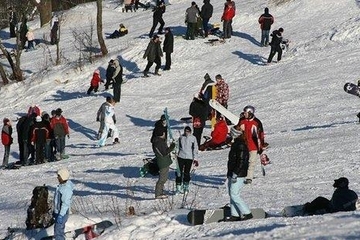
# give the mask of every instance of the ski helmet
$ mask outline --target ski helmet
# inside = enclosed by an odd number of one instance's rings
[[[253,106],[249,105],[248,105],[244,107],[243,112],[246,112],[254,114],[255,112],[255,108]]]

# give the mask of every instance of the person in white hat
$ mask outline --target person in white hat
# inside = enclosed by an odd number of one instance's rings
[[[68,169],[64,168],[57,171],[57,176],[59,183],[56,189],[54,197],[54,209],[53,216],[55,221],[54,228],[54,234],[55,240],[65,240],[65,225],[68,219],[73,194],[74,184],[69,180],[70,176]]]

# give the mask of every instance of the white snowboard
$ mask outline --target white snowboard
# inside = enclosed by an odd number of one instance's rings
[[[239,117],[231,112],[223,106],[217,101],[213,99],[212,98],[209,102],[209,105],[214,109],[219,112],[232,122],[235,125],[237,125],[239,121]]]
[[[295,205],[291,206],[288,206],[284,208],[281,212],[282,216],[287,217],[304,216],[304,205]]]

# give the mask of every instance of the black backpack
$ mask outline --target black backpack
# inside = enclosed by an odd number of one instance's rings
[[[53,224],[52,214],[52,210],[48,202],[48,187],[44,185],[45,186],[38,186],[34,188],[30,206],[29,207],[28,206],[26,223],[27,229],[44,228],[45,228]]]

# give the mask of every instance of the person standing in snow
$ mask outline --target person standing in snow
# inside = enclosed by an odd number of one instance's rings
[[[210,99],[212,99],[213,91],[212,93],[212,88],[216,83],[213,81],[208,73],[206,73],[204,77],[205,80],[200,90],[200,96],[201,98],[205,103],[207,107],[207,116],[210,116],[211,114],[211,108],[209,104]]]
[[[106,106],[112,102],[113,100],[110,96],[106,97],[106,101],[101,105],[97,112],[97,113],[96,121],[101,123],[100,124],[97,137],[98,141],[100,139],[105,125],[105,118]],[[116,119],[114,114],[113,117],[113,121],[116,122]]]
[[[198,167],[198,147],[196,138],[191,133],[191,129],[188,125],[184,129],[184,133],[180,136],[179,141],[179,150],[177,156],[178,166],[180,170],[180,175],[179,177],[176,171],[176,193],[184,193],[189,192],[189,183],[191,179],[190,172],[192,165]]]
[[[4,155],[3,159],[2,168],[7,168],[9,163],[10,148],[12,143],[13,143],[12,132],[12,128],[10,119],[6,118],[3,119],[3,124],[1,136],[2,143],[4,146]]]
[[[174,45],[174,38],[173,33],[172,33],[170,28],[168,27],[166,28],[165,29],[165,37],[163,45],[163,52],[165,52],[165,60],[166,58],[165,67],[164,66],[163,70],[170,70],[171,68],[171,55],[173,51]]]
[[[193,129],[193,134],[195,137],[197,141],[197,145],[200,146],[201,142],[202,133],[205,126],[205,122],[206,122],[208,116],[207,113],[207,108],[206,104],[202,99],[199,94],[200,93],[196,93],[194,96],[193,100],[190,105],[189,109],[189,113],[192,117]]]
[[[221,20],[223,23],[223,38],[226,39],[231,38],[232,32],[232,19],[234,18],[235,14],[235,9],[234,9],[232,4],[228,4],[223,13],[222,18],[221,16]]]
[[[187,29],[185,39],[188,40],[194,40],[195,38],[195,30],[197,23],[197,19],[199,15],[199,11],[195,2],[192,2],[190,7],[188,8],[187,9],[185,15],[185,24],[187,24]]]
[[[116,103],[120,102],[121,94],[121,84],[123,83],[123,79],[122,77],[123,73],[123,69],[118,59],[115,59],[114,62],[114,66],[115,70],[112,77],[113,81],[113,98]]]
[[[113,79],[112,78],[114,74],[115,70],[114,61],[115,60],[111,59],[108,64],[108,66],[106,70],[106,77],[105,90],[108,90],[110,85],[114,84],[113,83]]]
[[[202,19],[204,35],[205,38],[208,37],[209,31],[209,26],[208,28],[209,21],[212,16],[213,12],[213,7],[210,3],[210,0],[204,0],[203,3],[204,3],[201,9],[200,15]]]
[[[113,144],[115,144],[119,143],[119,132],[115,124],[116,124],[115,110],[114,105],[115,107],[115,100],[110,98],[110,102],[107,101],[104,106],[104,128],[98,142],[98,146],[101,147],[105,146],[109,131],[111,131],[113,140]]]
[[[74,185],[70,179],[69,181],[70,175],[68,169],[64,168],[57,171],[57,177],[59,184],[55,190],[54,199],[54,206],[53,217],[55,222],[54,227],[54,236],[55,240],[65,240],[65,226],[69,216],[71,207],[73,193]]]
[[[231,216],[224,221],[238,221],[250,219],[253,217],[251,212],[248,206],[241,197],[240,192],[244,185],[244,180],[247,174],[249,163],[249,152],[246,145],[245,141],[245,137],[239,126],[235,126],[231,128],[231,135],[234,140],[229,153],[228,158],[227,168],[228,188],[230,198],[230,202]]]
[[[152,143],[152,148],[155,155],[156,156],[157,164],[159,168],[159,178],[156,184],[155,189],[155,198],[158,199],[164,199],[168,197],[163,192],[164,186],[166,182],[168,179],[169,168],[172,163],[172,160],[170,156],[171,151],[175,148],[175,144],[174,142],[170,144],[170,147],[167,146],[167,143],[165,137],[165,132],[164,132],[160,129],[154,133],[155,137]]]
[[[164,20],[163,19],[163,13],[164,13],[166,8],[164,3],[163,1],[159,1],[157,4],[157,5],[153,10],[153,24],[149,34],[149,38],[152,38],[156,27],[158,24],[159,22],[160,24],[160,26],[158,30],[158,34],[162,34],[163,28],[165,24]]]
[[[228,85],[219,73],[215,78],[216,80],[216,86],[215,84],[216,90],[216,98],[215,98],[220,104],[226,108],[228,107],[229,93],[229,87]]]
[[[10,38],[12,38],[16,37],[16,32],[18,21],[16,14],[12,7],[11,7],[7,10],[9,10],[9,19],[10,29],[9,27],[10,31]]]
[[[43,121],[41,117],[42,116],[36,116],[36,121],[33,127],[31,143],[35,148],[35,164],[40,164],[44,163],[45,155],[44,157],[46,142],[49,137],[50,132],[49,131],[49,130]]]
[[[148,62],[144,71],[144,77],[149,77],[148,72],[150,68],[153,64],[154,62],[156,63],[155,72],[154,74],[160,76],[159,70],[161,67],[161,58],[163,55],[161,48],[161,42],[159,36],[155,35],[154,35],[152,39],[151,39],[143,56],[144,60],[145,59],[147,58]]]
[[[264,13],[259,17],[258,21],[260,25],[261,31],[261,46],[268,46],[269,42],[269,37],[271,26],[274,22],[274,17],[269,13],[269,9],[267,7],[264,9]]]
[[[152,144],[156,136],[155,134],[160,131],[165,133],[165,140],[167,140],[167,130],[168,132],[166,118],[164,114],[163,114],[159,120],[155,123],[154,127],[150,141]]]
[[[35,41],[35,39],[33,30],[30,28],[29,28],[26,34],[26,36],[28,43],[28,47],[27,51],[35,50],[35,45],[34,47]]]
[[[264,132],[262,122],[254,116],[255,108],[249,105],[244,107],[243,112],[243,117],[240,118],[238,125],[244,133],[247,141],[246,141],[249,152],[249,166],[246,177],[245,182],[247,184],[251,184],[254,176],[254,172],[256,164],[258,161],[258,154],[260,155],[265,147],[264,136]]]
[[[51,20],[51,25],[50,40],[51,38],[50,43],[53,45],[58,43],[58,39],[57,36],[59,28],[59,20],[57,16],[55,15],[54,15]]]
[[[54,134],[56,146],[56,152],[57,150],[56,156],[56,160],[66,159],[67,157],[65,154],[65,146],[66,142],[65,139],[66,135],[69,139],[70,138],[69,133],[69,128],[68,123],[64,116],[62,115],[62,111],[59,107],[55,112],[56,115],[51,120],[50,124]]]
[[[272,37],[272,39],[270,43],[271,49],[267,62],[268,64],[272,62],[272,60],[276,53],[279,55],[277,55],[277,59],[278,63],[281,59],[282,57],[282,51],[281,44],[283,41],[282,32],[283,34],[284,30],[283,28],[279,28],[278,30],[274,30],[271,35]]]
[[[103,81],[100,76],[100,70],[98,69],[96,69],[93,74],[91,81],[90,86],[87,92],[88,96],[93,91],[96,93],[98,90],[100,83],[100,82],[104,82]]]

